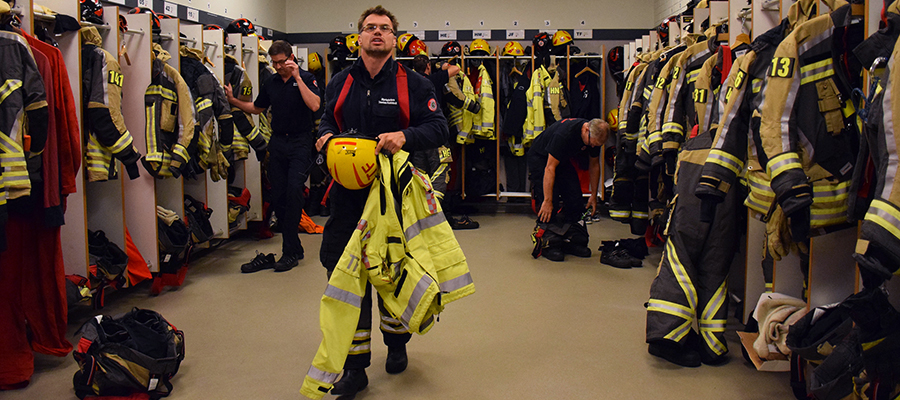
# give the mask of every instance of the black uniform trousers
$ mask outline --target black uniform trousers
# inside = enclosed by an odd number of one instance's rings
[[[271,187],[271,197],[282,234],[283,241],[282,250],[283,254],[297,254],[302,255],[304,251],[298,235],[304,200],[303,191],[313,159],[314,142],[311,135],[301,135],[295,136],[272,134],[268,148],[269,156],[267,170],[267,174]]]
[[[369,189],[353,190],[346,189],[335,181],[328,195],[331,203],[331,214],[324,227],[322,243],[320,250],[320,260],[327,271],[329,280],[362,215],[369,193]],[[355,337],[351,345],[351,350],[345,362],[344,369],[362,369],[368,367],[371,363],[371,356],[370,345],[372,325],[372,285],[367,285],[366,292],[361,305],[360,315]],[[381,317],[381,329],[385,345],[389,347],[403,346],[410,340],[411,336],[402,325],[399,320],[392,318],[379,297],[378,305]]]
[[[570,160],[563,160],[557,165],[553,193],[553,210],[552,215],[556,215],[559,211],[564,219],[562,223],[570,223],[579,221],[585,209],[585,203],[577,173]],[[533,197],[536,209],[538,211],[544,199],[543,186],[544,171],[549,156],[529,151],[527,155],[528,161],[529,178],[533,186]]]

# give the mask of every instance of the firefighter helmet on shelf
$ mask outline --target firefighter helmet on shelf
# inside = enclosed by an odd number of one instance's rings
[[[332,53],[341,52],[346,52],[348,48],[346,42],[345,36],[337,36],[333,38],[329,45],[329,48]]]
[[[146,7],[137,7],[132,9],[127,13],[132,14],[149,14],[151,17],[151,26],[152,32],[157,34],[161,32],[159,16],[158,18],[157,14],[151,9]]]
[[[214,24],[208,24],[203,26],[203,30],[221,30],[223,29],[219,26]]]
[[[160,20],[165,19],[178,19],[175,17],[171,16],[167,14],[157,14],[157,15]]]
[[[624,71],[624,47],[620,46],[611,48],[607,55],[607,62],[608,68],[612,74]]]
[[[309,60],[308,71],[312,73],[315,73],[322,69],[322,64],[320,55],[316,52],[315,52],[308,55]]]
[[[328,143],[326,154],[326,165],[333,179],[344,187],[351,190],[357,190],[366,188],[376,179],[378,171],[377,158],[375,151],[377,142],[371,138],[364,138],[351,135],[340,135],[331,138]]]
[[[462,47],[457,41],[451,41],[444,44],[441,49],[440,56],[445,57],[460,56],[462,53]]]
[[[123,16],[122,15],[118,15],[118,29],[123,33],[127,31],[128,29],[127,19]]]
[[[418,39],[416,36],[411,33],[404,33],[397,38],[397,47],[401,52],[405,52],[408,44],[410,42],[413,40]]]
[[[545,32],[540,32],[533,37],[533,43],[534,49],[536,53],[540,52],[544,52],[548,50],[551,45],[551,38],[549,34]]]
[[[509,41],[504,47],[501,55],[505,56],[509,55],[514,56],[522,56],[525,54],[524,49],[520,43],[513,41]]]
[[[359,47],[359,34],[355,33],[351,33],[345,37],[346,45],[348,49],[351,53],[356,53]]]
[[[255,33],[255,28],[251,21],[245,18],[240,18],[234,20],[226,26],[225,33],[239,33],[245,36]]]
[[[80,0],[81,8],[81,20],[84,21],[96,24],[104,24],[103,18],[104,12],[99,0]]]
[[[482,39],[476,39],[472,41],[469,47],[469,54],[477,56],[486,56],[491,54],[490,46],[486,40]]]
[[[667,46],[669,43],[669,27],[670,19],[666,19],[656,28],[658,39],[663,46]]]
[[[428,55],[427,47],[423,41],[418,39],[415,39],[407,44],[407,47],[405,52],[407,56]]]
[[[573,39],[571,35],[567,31],[563,30],[559,30],[552,36],[552,42],[553,46],[560,46],[573,43]]]

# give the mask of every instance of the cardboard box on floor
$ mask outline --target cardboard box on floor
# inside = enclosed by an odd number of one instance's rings
[[[790,371],[790,360],[785,356],[779,353],[770,353],[769,359],[764,359],[760,358],[753,345],[759,335],[757,332],[737,332],[743,346],[747,352],[751,361],[759,371],[774,372],[786,372]]]

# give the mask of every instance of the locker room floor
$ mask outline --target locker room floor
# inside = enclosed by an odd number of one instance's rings
[[[620,270],[598,263],[600,241],[630,237],[627,226],[607,219],[590,225],[592,258],[581,259],[570,256],[562,263],[530,258],[533,217],[522,214],[473,215],[482,226],[479,230],[455,231],[475,280],[476,294],[449,305],[432,331],[423,336],[414,336],[408,346],[409,368],[400,375],[389,375],[383,370],[386,351],[378,332],[373,334],[373,354],[368,386],[356,399],[647,399],[792,399],[788,373],[760,373],[742,358],[736,333],[728,331],[730,362],[720,367],[680,368],[648,354],[644,340],[645,318],[644,307],[660,256],[660,248],[653,249],[641,269]],[[259,241],[248,238],[234,240],[194,261],[183,287],[152,297],[146,287],[112,295],[103,314],[117,315],[135,306],[157,310],[186,334],[186,358],[173,382],[174,390],[169,399],[298,399],[301,383],[320,343],[318,309],[325,282],[325,271],[317,259],[321,235],[300,234],[307,258],[291,271],[277,274],[271,270],[242,275],[238,268],[259,252],[280,252],[280,237]],[[75,399],[71,379],[77,367],[71,355],[61,359],[38,354],[32,383],[23,390],[0,392],[2,400],[37,399]],[[70,342],[78,327],[95,313],[85,306],[70,313]]]

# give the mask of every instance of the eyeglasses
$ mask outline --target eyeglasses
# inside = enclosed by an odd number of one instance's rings
[[[274,66],[282,65],[286,64],[286,62],[290,60],[290,58],[285,58],[284,60],[280,60],[276,61],[277,60],[272,60],[273,67]]]
[[[363,27],[363,31],[369,33],[374,33],[376,29],[380,30],[381,32],[388,33],[393,33],[393,29],[392,29],[391,25],[383,24],[385,25],[379,25],[369,24]]]

